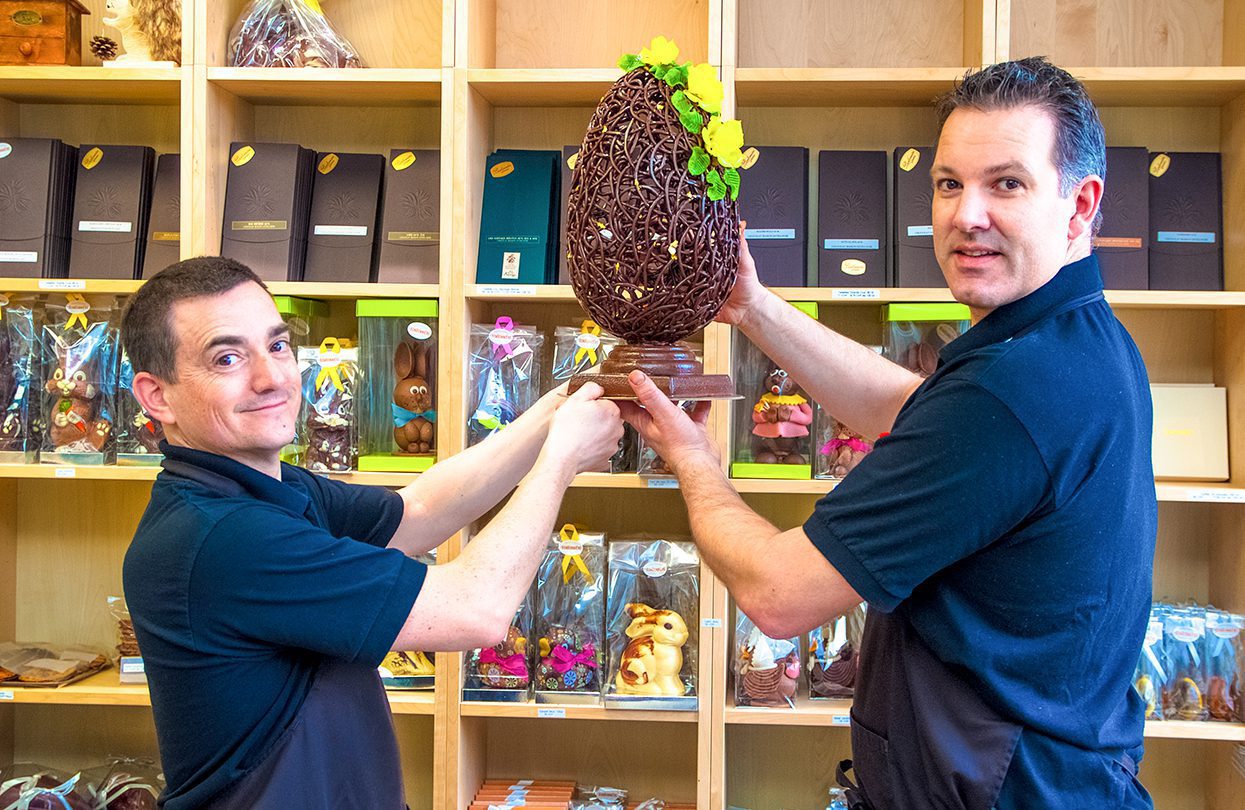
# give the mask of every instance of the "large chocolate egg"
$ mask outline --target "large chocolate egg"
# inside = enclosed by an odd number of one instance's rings
[[[671,103],[672,88],[643,66],[621,77],[600,102],[590,122],[573,170],[567,225],[568,262],[575,295],[596,322],[631,343],[675,343],[708,324],[720,310],[734,285],[738,267],[739,225],[737,205],[729,198],[714,202],[707,197],[708,184],[704,175],[693,176],[687,167],[694,146],[704,146],[701,136],[685,129]]]

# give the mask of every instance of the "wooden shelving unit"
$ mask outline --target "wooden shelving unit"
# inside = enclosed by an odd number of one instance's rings
[[[1211,382],[1228,388],[1233,479],[1224,483],[1158,482],[1160,521],[1155,597],[1190,598],[1245,611],[1245,494],[1245,32],[1236,5],[1137,0],[1091,4],[1060,0],[923,0],[847,5],[800,0],[653,0],[595,3],[560,0],[391,0],[326,3],[326,11],[370,66],[362,70],[289,70],[228,67],[227,36],[246,0],[184,0],[183,68],[0,68],[0,136],[59,137],[69,142],[142,143],[182,155],[182,252],[185,257],[219,250],[228,144],[248,140],[296,141],[318,150],[383,152],[392,147],[441,149],[441,281],[433,286],[273,283],[272,292],[328,300],[332,330],[351,330],[354,298],[429,297],[441,303],[438,446],[447,455],[464,447],[467,327],[506,314],[547,329],[584,317],[569,286],[475,285],[483,161],[494,148],[556,148],[579,141],[595,103],[619,74],[615,59],[661,33],[677,41],[685,58],[718,65],[727,88],[727,108],[743,120],[750,144],[879,149],[934,140],[931,100],[971,67],[1014,56],[1048,52],[1083,79],[1102,110],[1109,143],[1224,153],[1226,292],[1108,291],[1108,298],[1136,339],[1155,382]],[[734,707],[729,675],[732,605],[725,587],[702,567],[699,709],[672,713],[462,702],[461,656],[439,653],[436,692],[390,694],[412,808],[463,809],[483,777],[524,775],[571,777],[697,802],[704,809],[823,806],[835,761],[848,756],[847,701],[801,702],[792,712]],[[114,629],[103,598],[121,591],[120,561],[143,508],[155,469],[0,465],[0,636],[110,645]],[[112,669],[62,690],[0,689],[0,761],[27,758],[73,769],[114,754],[153,755],[156,751],[146,687],[122,685]],[[1160,807],[1244,807],[1245,783],[1227,764],[1234,746],[1245,741],[1241,723],[1150,723],[1142,778]],[[567,494],[561,516],[617,534],[687,534],[684,505],[668,479],[585,473]],[[891,302],[951,300],[947,289],[784,289],[786,300],[818,302],[823,322],[861,341],[878,342],[880,307]],[[734,486],[757,511],[783,528],[801,524],[833,482],[740,480]],[[140,282],[0,279],[2,291],[131,295]],[[709,370],[730,370],[731,331],[715,324],[698,336]],[[341,480],[396,488],[414,480],[409,473],[350,473]],[[727,407],[716,408],[710,425],[726,458],[730,433]],[[103,0],[89,0],[84,37],[99,33]],[[444,561],[457,555],[474,526],[439,550]]]

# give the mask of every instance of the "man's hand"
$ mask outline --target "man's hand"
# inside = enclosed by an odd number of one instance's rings
[[[646,375],[637,370],[631,372],[628,380],[640,404],[621,402],[623,418],[635,427],[650,447],[678,474],[681,466],[698,460],[706,460],[716,467],[721,464],[716,446],[710,438],[705,426],[711,402],[698,402],[690,416],[662,393]]]
[[[550,455],[569,464],[576,473],[601,469],[617,451],[623,430],[618,406],[612,401],[599,399],[604,392],[600,385],[590,382],[585,384],[569,397],[565,396],[564,386],[544,396],[549,397],[560,390],[563,398],[552,418],[542,455]]]
[[[742,325],[766,294],[766,289],[761,283],[744,234],[746,222],[740,222],[740,249],[738,273],[735,285],[725,304],[716,317],[716,321],[732,325]]]

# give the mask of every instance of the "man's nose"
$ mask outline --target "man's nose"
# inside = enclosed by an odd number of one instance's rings
[[[965,188],[957,198],[954,222],[956,229],[962,232],[971,232],[985,230],[990,227],[989,206],[987,196],[983,191]]]
[[[284,375],[280,359],[271,353],[266,352],[261,354],[258,360],[253,364],[252,383],[253,390],[266,391],[277,387]]]

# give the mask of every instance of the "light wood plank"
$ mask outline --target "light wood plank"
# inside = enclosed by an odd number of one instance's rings
[[[622,74],[621,70],[615,67],[576,69],[521,68],[501,69],[471,69],[467,71],[468,81],[479,94],[491,103],[502,106],[594,106]]]
[[[356,69],[315,69],[208,67],[209,81],[248,101],[279,105],[336,104],[348,98],[352,106],[426,106],[439,105],[441,89],[441,68],[404,69],[400,68]]]
[[[61,66],[0,66],[0,97],[24,103],[73,103],[97,105],[110,104],[175,105],[179,103],[181,82],[190,69],[174,68],[116,68]]]
[[[1035,55],[1049,55],[1057,64],[1106,66],[1157,66],[1218,65],[1223,60],[1223,0],[1056,0],[1011,0],[1010,59]]]
[[[938,67],[964,64],[965,51],[980,49],[979,44],[970,48],[965,42],[966,8],[973,4],[959,0],[919,0],[915,2],[825,3],[818,0],[739,0],[738,66],[743,67]]]
[[[587,720],[616,722],[631,721],[674,723],[696,723],[699,715],[697,711],[660,711],[617,709],[608,708],[603,705],[546,705],[531,703],[502,703],[462,701],[460,709],[463,717],[510,718],[541,719],[549,721],[546,725],[551,725],[557,720]],[[549,716],[550,712],[563,715],[556,718]],[[540,712],[546,712],[543,718]]]

